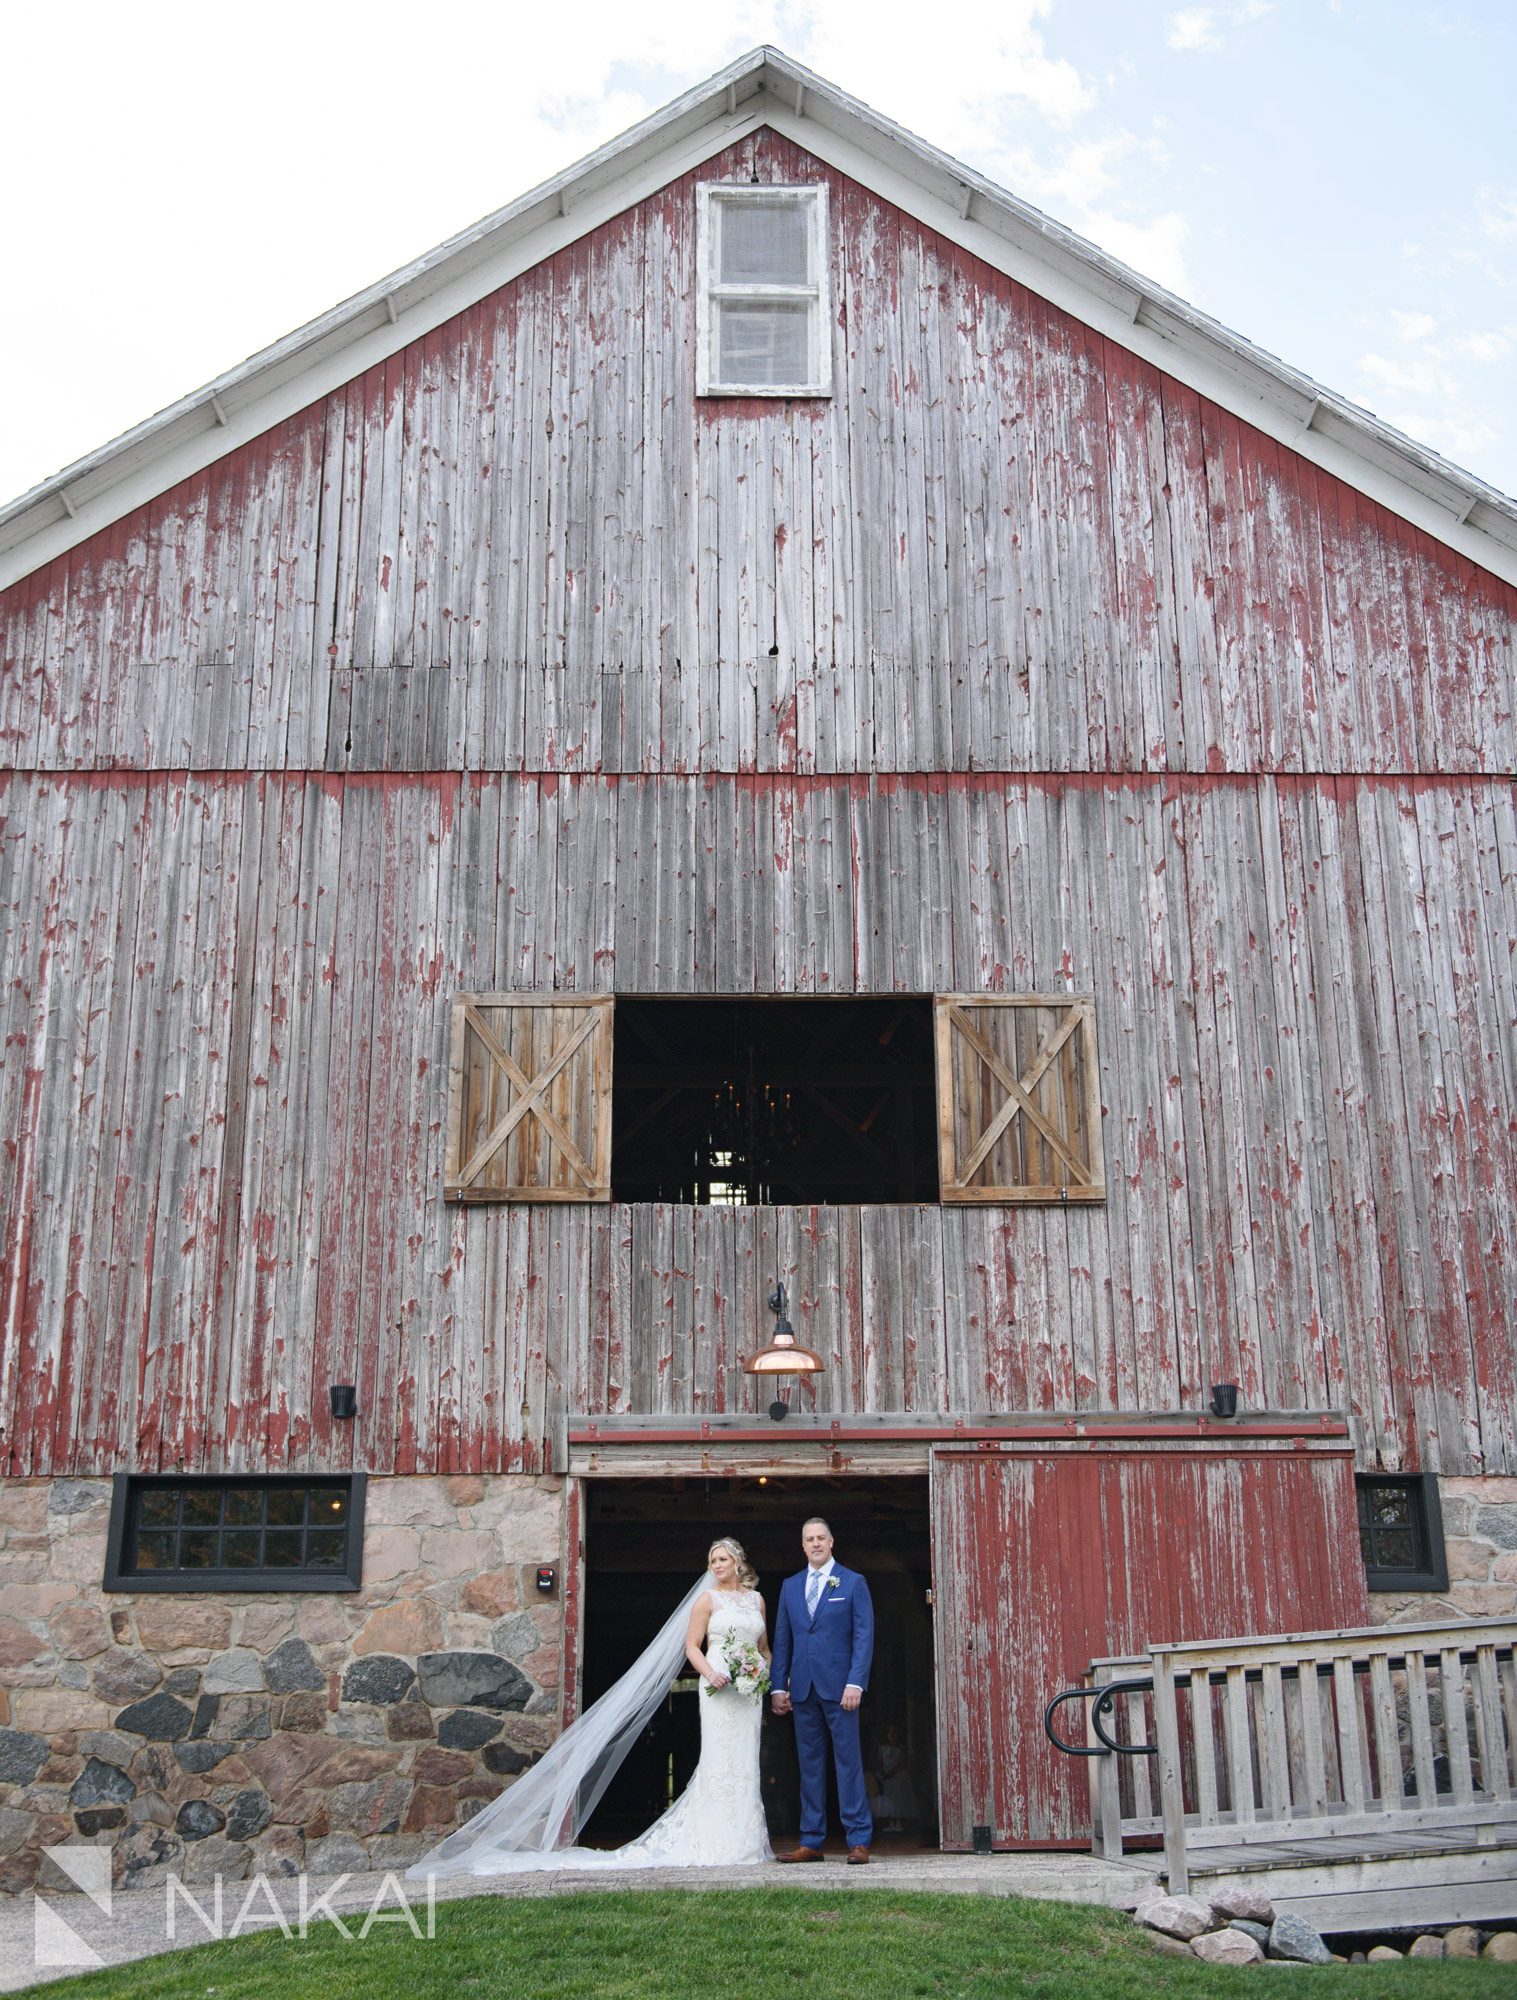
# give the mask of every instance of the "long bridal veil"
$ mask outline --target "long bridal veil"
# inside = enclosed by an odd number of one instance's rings
[[[690,1614],[699,1595],[715,1583],[709,1571],[686,1594],[652,1640],[621,1678],[565,1729],[543,1757],[486,1807],[407,1870],[409,1879],[464,1874],[484,1875],[563,1865],[570,1848],[643,1728],[667,1693],[683,1659]]]

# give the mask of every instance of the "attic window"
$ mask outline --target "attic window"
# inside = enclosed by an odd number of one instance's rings
[[[827,336],[827,212],[824,188],[706,184],[698,188],[699,317],[697,351],[698,390],[701,395],[825,395],[830,393],[831,349]]]

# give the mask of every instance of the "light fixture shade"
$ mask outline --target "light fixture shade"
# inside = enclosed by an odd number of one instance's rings
[[[825,1363],[817,1353],[798,1344],[792,1331],[777,1328],[770,1343],[742,1363],[744,1371],[753,1375],[768,1376],[813,1374],[824,1371]]]
[[[826,1365],[819,1354],[798,1344],[786,1312],[787,1301],[784,1284],[779,1282],[769,1296],[769,1306],[776,1316],[770,1343],[742,1362],[743,1372],[762,1377],[821,1373]]]

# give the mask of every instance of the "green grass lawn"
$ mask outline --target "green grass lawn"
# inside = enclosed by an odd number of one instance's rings
[[[353,2000],[635,2000],[792,2000],[892,2000],[892,1996],[1037,1994],[1041,2000],[1151,2000],[1158,1996],[1235,1996],[1242,1980],[1308,1982],[1314,1994],[1452,2000],[1511,1992],[1511,1968],[1491,1963],[1409,1961],[1377,1967],[1219,1969],[1159,1955],[1125,1916],[1096,1908],[1016,1899],[878,1891],[817,1892],[776,1888],[751,1891],[601,1892],[531,1899],[482,1898],[437,1907],[436,1938],[419,1942],[403,1928],[378,1924],[365,1941],[347,1942],[327,1924],[313,1925],[308,1940],[287,1941],[276,1932],[216,1943],[32,1989],[55,2000]]]

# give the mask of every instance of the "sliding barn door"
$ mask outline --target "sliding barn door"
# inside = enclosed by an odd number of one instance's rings
[[[1089,1839],[1089,1790],[1084,1762],[1055,1752],[1042,1731],[1042,1710],[1054,1694],[1078,1681],[1090,1660],[1140,1650],[1149,1643],[1354,1626],[1367,1622],[1368,1606],[1358,1545],[1351,1457],[1344,1444],[1249,1449],[1185,1441],[1152,1446],[955,1444],[933,1448],[931,1484],[943,1845],[967,1849],[976,1826],[990,1826],[998,1845],[1082,1844]]]

